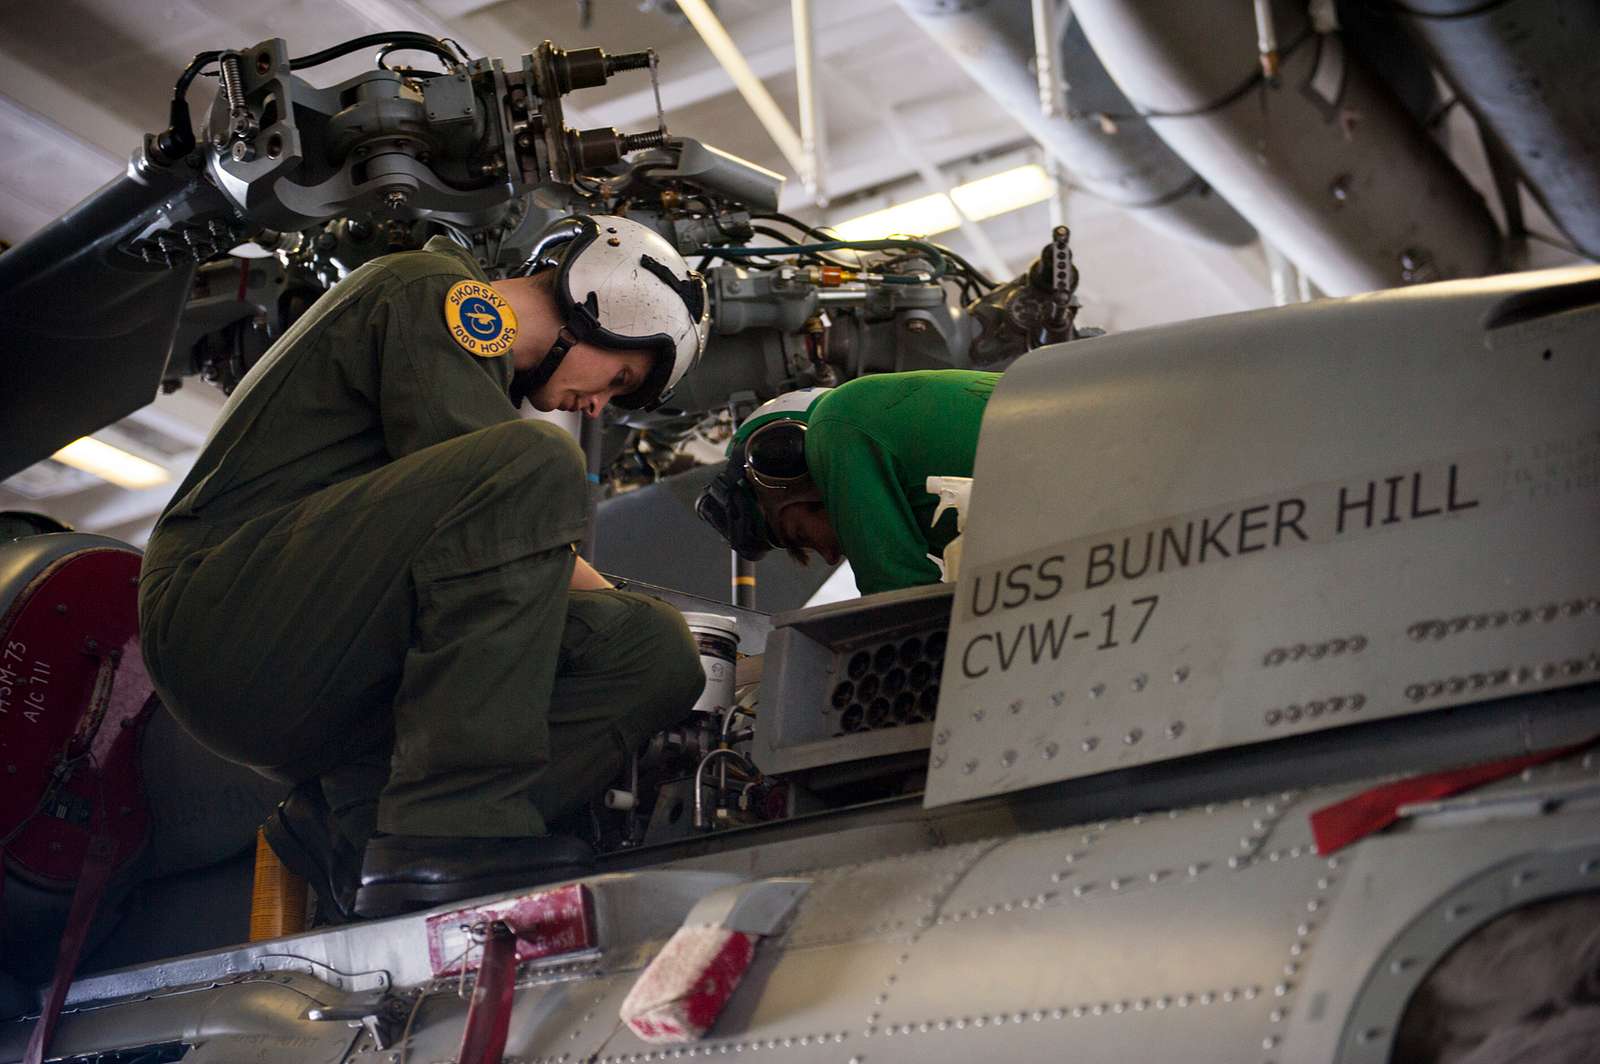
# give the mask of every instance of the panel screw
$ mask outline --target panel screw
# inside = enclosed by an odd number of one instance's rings
[[[1183,734],[1185,727],[1180,720],[1169,725],[1167,729],[1167,734],[1169,738],[1175,739],[1179,737]]]
[[[1145,687],[1147,683],[1147,676],[1141,672],[1133,677],[1130,684],[1131,689],[1135,691],[1142,691]]]
[[[1084,752],[1090,752],[1097,748],[1099,741],[1097,737],[1090,736],[1082,740],[1081,747]]]
[[[1090,697],[1097,699],[1101,697],[1105,692],[1105,685],[1100,683],[1096,683],[1089,688]]]
[[[1046,760],[1053,759],[1059,751],[1058,743],[1052,742],[1047,742],[1042,750],[1042,757]]]
[[[1012,750],[1007,750],[1002,755],[1000,759],[1002,767],[1007,768],[1011,767],[1015,762],[1017,757],[1016,752]]]
[[[1181,666],[1173,672],[1173,681],[1180,684],[1186,681],[1189,675],[1190,669],[1186,666]]]
[[[64,615],[68,612],[68,606],[64,603],[58,603],[54,608],[56,613]]]
[[[978,767],[978,763],[976,759],[970,759],[962,765],[962,773],[965,775],[970,775],[975,772],[976,768]]]
[[[1139,742],[1142,738],[1142,730],[1138,728],[1132,728],[1126,734],[1123,741],[1127,745],[1133,745]]]

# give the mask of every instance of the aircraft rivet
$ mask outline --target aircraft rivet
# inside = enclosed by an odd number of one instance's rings
[[[1142,738],[1143,734],[1141,729],[1137,728],[1133,728],[1126,733],[1123,740],[1126,745],[1133,745],[1138,743]]]
[[[1374,1027],[1363,1030],[1358,1036],[1358,1041],[1364,1044],[1369,1044],[1379,1038],[1386,1032],[1381,1028]]]
[[[1130,685],[1131,689],[1135,691],[1142,691],[1147,684],[1147,674],[1139,673],[1132,678]]]
[[[1059,747],[1057,743],[1053,742],[1047,742],[1042,750],[1042,757],[1047,760],[1053,759],[1059,753]]]
[[[1581,874],[1588,875],[1600,872],[1600,860],[1592,859],[1588,859],[1581,863],[1579,870]]]
[[[1011,767],[1015,762],[1017,758],[1016,752],[1012,750],[1003,751],[1000,760],[1002,767],[1007,768]]]
[[[943,745],[949,740],[949,733],[948,729],[941,729],[935,736],[935,743],[939,745]]]
[[[946,761],[946,755],[941,753],[933,755],[932,763],[934,768],[942,768]]]
[[[1206,869],[1207,865],[1203,863],[1195,863],[1188,866],[1188,875],[1192,877],[1197,876]]]
[[[1057,691],[1051,693],[1049,697],[1052,704],[1056,706],[1062,705],[1065,696],[1063,691]]]
[[[1177,721],[1170,724],[1166,731],[1169,738],[1175,739],[1181,736],[1186,728],[1182,721]]]
[[[1084,752],[1091,752],[1096,749],[1099,743],[1098,738],[1091,736],[1082,740],[1081,747]]]
[[[1263,1040],[1263,1048],[1271,1050],[1279,1044],[1279,1037],[1276,1035],[1267,1035]]]
[[[1018,714],[1022,711],[1024,704],[1023,700],[1017,699],[1009,703],[1008,709],[1013,715]]]
[[[977,759],[970,759],[962,765],[962,774],[969,775],[973,774],[978,766]]]
[[[1091,698],[1098,699],[1104,694],[1106,689],[1104,684],[1100,683],[1096,683],[1089,688],[1089,693]]]
[[[986,710],[979,708],[981,709],[974,710],[971,715],[973,720],[976,722],[980,722],[984,720],[986,716]]]
[[[1274,988],[1274,995],[1280,997],[1284,997],[1293,991],[1293,985],[1287,982],[1278,983]]]

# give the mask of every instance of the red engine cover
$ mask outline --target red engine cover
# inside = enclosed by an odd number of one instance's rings
[[[140,782],[137,753],[138,733],[154,700],[138,644],[137,581],[141,555],[130,549],[87,547],[53,561],[10,603],[0,604],[0,780],[0,833],[9,868],[46,886],[69,887],[77,878],[94,831],[107,835],[115,846],[114,867],[123,864],[141,848],[150,824]]]

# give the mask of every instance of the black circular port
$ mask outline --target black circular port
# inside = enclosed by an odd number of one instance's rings
[[[916,718],[916,695],[910,691],[903,691],[894,697],[891,713],[896,723],[907,723]]]
[[[913,636],[900,643],[898,655],[900,663],[904,666],[909,667],[918,660],[922,653],[923,643],[919,637]]]
[[[843,709],[849,704],[854,694],[854,685],[847,680],[838,684],[835,688],[832,695],[832,706],[837,709]]]
[[[909,669],[908,679],[912,688],[919,690],[926,686],[933,674],[932,666],[926,662],[918,662]]]
[[[933,719],[938,704],[939,692],[939,685],[935,683],[924,689],[918,697],[918,708],[924,719]]]
[[[842,729],[847,733],[861,731],[864,727],[864,708],[859,704],[852,704],[841,715],[840,721]]]
[[[877,649],[873,663],[878,672],[882,672],[892,667],[895,663],[897,656],[897,651],[895,645],[887,644]]]
[[[923,653],[928,660],[933,661],[941,659],[945,651],[947,637],[946,633],[941,631],[929,635],[924,642]]]
[[[859,679],[871,668],[871,655],[865,651],[861,651],[852,656],[847,666],[847,673],[851,679]]]
[[[868,706],[865,717],[868,728],[882,728],[891,722],[891,704],[886,698],[875,698]]]
[[[878,677],[872,673],[860,678],[857,688],[857,697],[863,701],[870,699],[878,693],[880,682]]]
[[[882,682],[882,689],[885,694],[892,695],[904,688],[907,681],[907,675],[904,669],[893,668],[884,675]]]

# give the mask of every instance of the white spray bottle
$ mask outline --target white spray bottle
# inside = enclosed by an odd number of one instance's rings
[[[969,502],[972,480],[966,477],[929,476],[926,481],[926,490],[931,494],[937,495],[940,500],[933,514],[932,523],[936,525],[944,512],[952,507],[956,512],[958,534],[943,550],[944,571],[943,582],[954,583],[958,578],[966,510]]]

